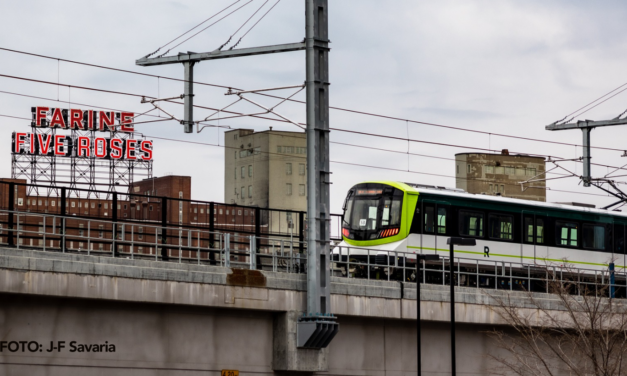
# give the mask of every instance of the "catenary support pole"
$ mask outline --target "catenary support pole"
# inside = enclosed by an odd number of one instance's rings
[[[456,376],[456,364],[455,341],[455,300],[454,296],[455,290],[454,262],[454,242],[451,240],[450,245],[449,273],[450,279],[450,316],[451,348],[451,375]]]
[[[418,256],[416,259],[416,303],[417,307],[416,311],[417,315],[417,375],[421,376],[422,372],[421,371],[421,314],[420,310],[421,294],[422,272],[421,264],[422,260],[421,261]]]
[[[316,316],[330,313],[329,305],[330,297],[329,280],[330,276],[329,259],[330,235],[330,202],[329,187],[330,183],[329,160],[328,67],[328,43],[327,6],[328,0],[306,0],[306,104],[307,134],[308,196],[307,200],[308,244],[307,305],[307,314]]]

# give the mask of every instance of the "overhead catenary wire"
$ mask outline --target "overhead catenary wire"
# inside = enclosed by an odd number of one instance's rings
[[[562,120],[566,119],[567,118],[593,104],[602,99],[608,95],[626,86],[627,86],[627,83],[625,83],[603,95],[585,105],[570,113],[565,116]],[[575,116],[579,116],[582,114],[579,114]]]
[[[277,2],[265,13],[260,18],[260,19],[247,30],[242,37],[240,37],[237,43],[236,43],[228,49],[230,50],[234,49],[249,32],[273,9],[281,0],[277,0]]]
[[[170,48],[164,53],[158,57],[161,57],[165,55],[170,51],[175,48],[179,46],[193,38],[202,32],[213,26],[231,15],[244,7],[252,2],[254,0],[251,0],[246,3],[232,11],[226,15],[214,22],[188,38]]]
[[[490,152],[496,152],[496,150],[491,150],[474,146],[458,145],[431,141],[412,139],[374,133],[356,131],[340,128],[329,128],[331,130],[375,137],[404,141],[409,141],[417,143],[429,144],[466,149]],[[122,95],[145,98],[156,98],[146,95],[114,91],[96,88],[58,83],[47,81],[39,80],[16,76],[4,75],[0,74],[0,77],[4,77],[52,85],[60,85],[73,88]],[[559,156],[537,154],[531,153],[518,152],[516,153],[561,159],[567,159]],[[287,121],[254,114],[252,117],[281,122],[288,123]],[[195,108],[201,108],[216,111],[217,109],[199,105],[194,105]],[[605,167],[616,168],[616,166],[612,166],[601,164],[592,163],[592,165]],[[238,112],[227,110],[222,112],[240,115],[245,115]],[[183,105],[183,102],[168,100],[165,102]],[[303,122],[298,124],[305,125]]]
[[[158,49],[151,53],[147,54],[144,58],[147,58],[155,54],[168,45],[179,39],[183,36],[187,34],[203,24],[210,20],[234,5],[237,3],[241,1],[242,0],[237,0],[225,8],[206,19],[192,28],[160,47]],[[168,49],[168,51],[166,53],[170,51]]]
[[[384,167],[343,161],[337,161],[331,160],[330,163],[355,166],[374,169],[380,169],[423,175],[460,179],[469,181],[478,180],[478,178],[470,178],[458,177],[450,175],[439,174],[420,171],[392,168],[388,166]],[[236,150],[240,150],[240,147],[229,147],[225,145],[219,145],[210,143],[195,141],[184,140],[141,134],[147,138],[175,142],[224,148]],[[551,189],[550,187],[546,187],[547,190],[558,192],[605,197],[608,197],[605,195],[563,190]],[[22,117],[0,114],[0,117],[6,117],[26,120],[30,120],[32,119]],[[260,153],[269,155],[284,156],[284,154],[280,153],[265,151],[260,151]],[[519,187],[519,185],[510,183],[503,183],[503,185]],[[306,160],[306,156],[293,156],[296,158]],[[528,189],[545,189],[545,187],[533,187],[533,186]],[[172,119],[163,119],[167,121]]]
[[[231,35],[225,43],[220,46],[217,50],[222,50],[231,40],[252,18],[267,4],[269,0],[266,0],[238,29]],[[240,40],[234,45],[237,45],[241,39],[240,37]]]
[[[583,147],[583,145],[521,136],[497,133],[447,125],[385,115],[333,106],[328,107],[334,110],[399,121],[406,122],[413,124],[418,124],[473,133],[482,134],[490,136],[494,136],[559,145],[568,146]],[[0,50],[15,53],[54,60],[97,68],[150,77],[181,82],[187,82],[183,79],[157,75],[141,72],[110,67],[94,64],[59,58],[17,50],[0,47]],[[215,84],[198,81],[191,81],[192,83],[205,86],[236,90],[243,90],[231,86]],[[613,148],[598,146],[589,146],[593,149],[623,152],[623,149]],[[265,96],[277,99],[286,99],[282,97],[265,93],[253,93],[257,95]],[[290,99],[287,101],[291,102],[304,104],[306,102],[295,99]]]

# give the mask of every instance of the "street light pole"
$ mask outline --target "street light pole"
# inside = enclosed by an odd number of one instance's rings
[[[421,296],[421,291],[420,289],[422,281],[422,262],[425,260],[439,260],[439,255],[435,254],[428,254],[426,255],[416,255],[416,301],[417,309],[416,307],[417,317],[417,375],[421,376],[421,312],[420,308]]]
[[[476,245],[476,240],[471,238],[452,237],[446,240],[450,247],[449,263],[450,289],[450,313],[451,317],[450,321],[451,329],[451,375],[456,376],[456,364],[455,341],[455,306],[454,289],[455,285],[454,264],[454,245],[468,246],[472,246]]]

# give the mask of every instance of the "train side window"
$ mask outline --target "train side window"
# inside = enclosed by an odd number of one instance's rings
[[[459,229],[460,235],[464,236],[483,237],[483,213],[460,210],[459,215]]]
[[[614,239],[614,253],[619,254],[623,254],[625,253],[624,234],[624,226],[621,224],[614,224],[614,231],[613,235]]]
[[[513,217],[509,215],[505,215],[489,214],[489,237],[493,239],[509,240],[509,241],[513,240]]]
[[[523,229],[524,233],[523,238],[525,243],[533,243],[533,238],[534,234],[533,229],[533,218],[531,217],[525,217],[524,220],[524,224]]]
[[[435,210],[434,206],[429,205],[425,205],[424,210],[424,232],[427,233],[434,233],[434,227],[435,217],[434,219]]]
[[[437,214],[437,233],[440,234],[446,234],[446,228],[447,212],[447,208],[443,207],[438,207]]]
[[[588,249],[603,250],[605,249],[605,226],[601,225],[585,224],[583,226],[583,247]]]
[[[563,246],[578,247],[578,227],[577,223],[572,222],[556,221],[556,244],[559,246]]]
[[[544,231],[545,230],[544,221],[542,218],[536,218],[536,243],[539,244],[544,244],[545,240]]]

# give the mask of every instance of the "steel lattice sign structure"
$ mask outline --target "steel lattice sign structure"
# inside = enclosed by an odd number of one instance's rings
[[[31,132],[12,132],[12,179],[25,179],[35,186],[31,186],[29,194],[48,195],[62,187],[70,187],[70,194],[79,195],[77,188],[87,189],[94,192],[88,195],[99,196],[98,191],[126,193],[134,181],[152,178],[153,142],[136,133],[133,127],[135,116],[132,112],[120,112],[40,107],[32,107]]]

